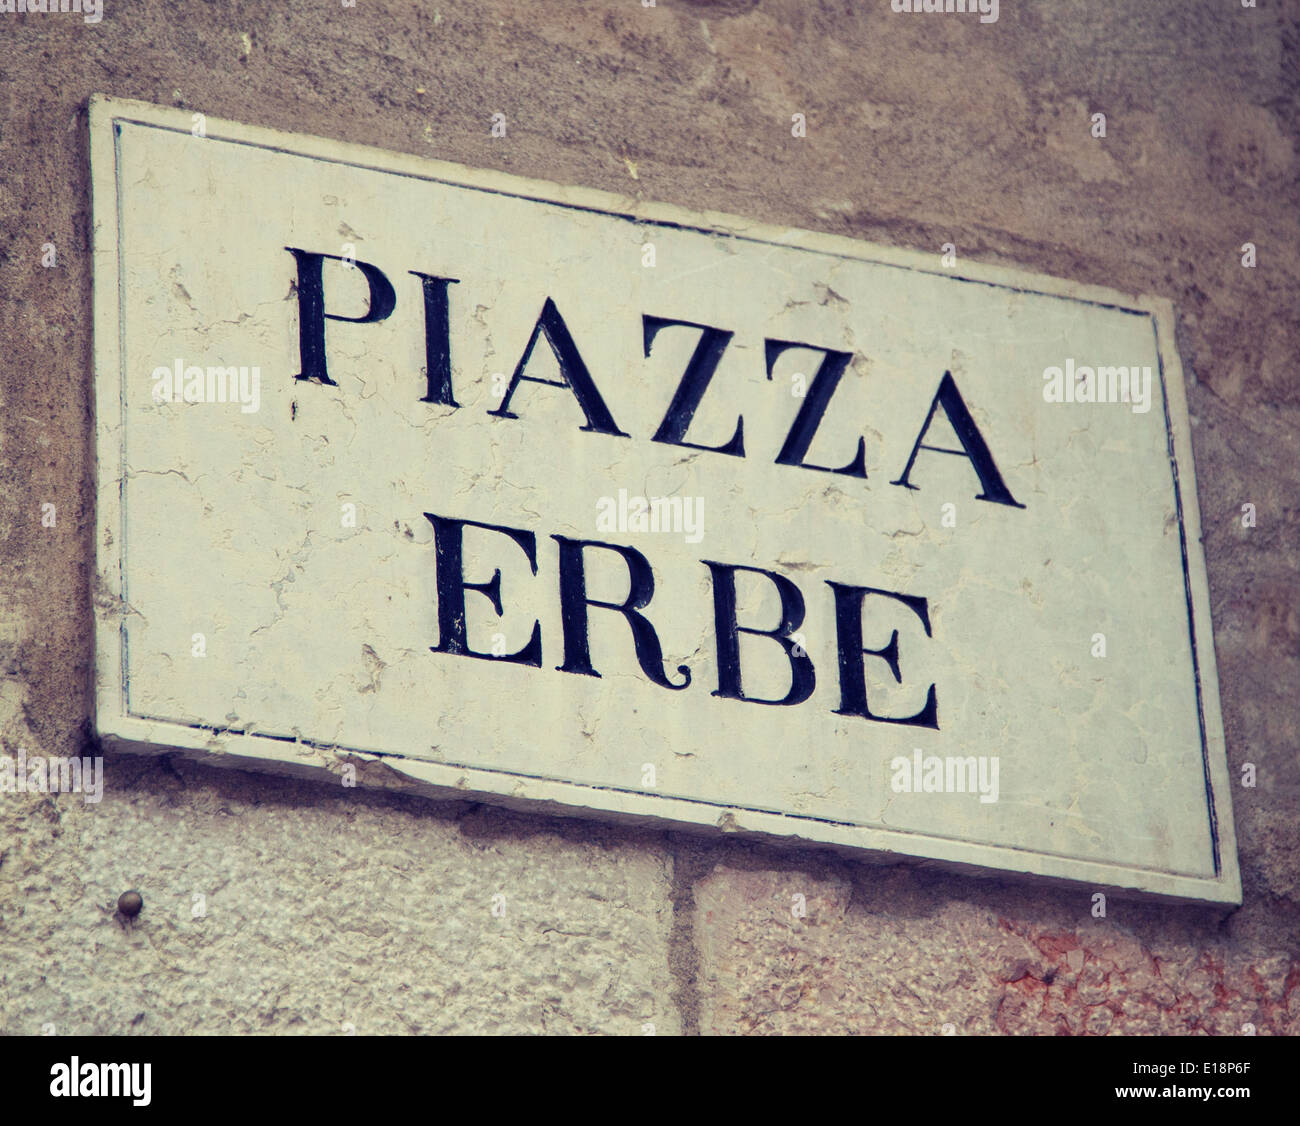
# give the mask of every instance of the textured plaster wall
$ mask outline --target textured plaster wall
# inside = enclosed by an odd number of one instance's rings
[[[105,800],[89,807],[74,795],[0,795],[0,1030],[7,1032],[371,1032],[706,1032],[1120,1032],[1295,1033],[1300,1023],[1299,566],[1300,376],[1296,375],[1300,6],[1268,0],[1243,10],[1238,0],[1003,0],[996,25],[961,16],[893,15],[886,0],[635,0],[315,4],[106,2],[97,27],[70,15],[0,16],[0,752],[94,754],[90,726],[93,489],[87,99],[96,90],[245,121],[930,251],[952,241],[962,255],[1173,299],[1189,391],[1229,758],[1234,778],[1256,763],[1258,787],[1233,786],[1246,902],[1237,912],[1111,900],[1106,919],[1093,918],[1089,893],[870,864],[736,841],[619,830],[171,762],[109,758]],[[130,929],[112,918],[112,901],[129,886],[142,890],[146,910]],[[1256,242],[1260,266],[1242,269],[1239,246]],[[1089,135],[1091,113],[1108,115],[1106,139]],[[790,136],[791,113],[807,114],[807,138]],[[488,135],[494,112],[507,114],[507,137]],[[1257,526],[1242,527],[1242,504],[1256,505]],[[57,246],[57,266],[40,265],[45,242]],[[41,526],[45,502],[57,505],[57,525]]]

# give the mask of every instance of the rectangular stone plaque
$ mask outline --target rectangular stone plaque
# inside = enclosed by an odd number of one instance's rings
[[[339,779],[664,826],[712,827],[898,857],[1230,904],[1241,900],[1184,390],[1169,304],[946,256],[898,250],[98,97],[91,106],[98,461],[97,724],[103,738],[135,751],[182,751],[245,767],[334,773]]]

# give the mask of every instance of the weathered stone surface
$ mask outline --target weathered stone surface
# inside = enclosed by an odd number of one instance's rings
[[[350,1034],[641,1034],[648,1022],[662,1035],[678,1031],[668,967],[668,869],[659,851],[634,842],[604,840],[574,824],[519,823],[467,803],[442,805],[252,776],[179,762],[151,767],[130,758],[110,760],[103,802],[88,806],[76,796],[6,795],[0,924],[5,954],[0,970],[0,1030],[36,1036],[50,1023],[56,1034],[259,1033]],[[141,891],[145,909],[126,925],[112,911],[119,894],[129,888]]]
[[[1105,919],[1093,917],[1091,897],[1028,893],[973,881],[958,894],[940,892],[933,878],[890,869],[814,874],[807,871],[732,868],[722,863],[694,887],[694,932],[700,955],[700,1030],[706,1033],[808,1034],[833,1030],[858,1034],[978,1035],[1009,1034],[1241,1035],[1250,1025],[1258,1035],[1293,1035],[1300,1027],[1300,962],[1284,940],[1248,952],[1218,933],[1211,918],[1182,918],[1112,898]]]

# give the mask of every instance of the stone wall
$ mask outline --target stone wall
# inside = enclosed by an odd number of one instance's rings
[[[1234,780],[1253,762],[1259,784],[1232,789],[1245,898],[1238,911],[1112,899],[1102,920],[1083,891],[861,862],[728,839],[624,829],[305,783],[173,761],[110,757],[100,805],[69,795],[0,796],[0,1030],[11,1033],[396,1032],[825,1033],[1242,1032],[1295,1033],[1300,1022],[1300,771],[1296,687],[1300,682],[1298,285],[1300,10],[1279,0],[1001,0],[999,18],[894,13],[880,0],[455,0],[272,4],[104,1],[103,19],[0,12],[0,752],[90,754],[94,490],[87,98],[98,91],[232,119],[937,253],[951,241],[961,256],[1173,299],[1190,402],[1229,760]],[[111,915],[117,894],[134,886],[144,894],[145,912],[127,928]],[[1257,244],[1258,267],[1243,269],[1240,247]],[[488,132],[497,111],[511,123],[504,139]],[[806,114],[807,137],[791,136],[791,114]],[[1104,140],[1088,129],[1095,112],[1108,116]]]

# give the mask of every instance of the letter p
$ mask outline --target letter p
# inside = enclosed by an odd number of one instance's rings
[[[366,279],[369,289],[369,308],[363,316],[353,317],[325,312],[323,290],[323,260],[345,261],[342,257],[285,247],[296,259],[298,275],[297,282],[301,373],[295,376],[296,380],[312,381],[327,385],[337,385],[328,375],[325,352],[325,320],[330,319],[355,323],[372,323],[384,320],[393,312],[396,302],[394,287],[376,266],[358,260],[353,263]]]

